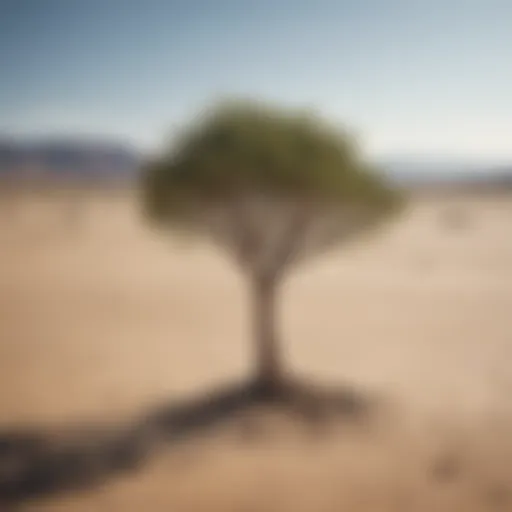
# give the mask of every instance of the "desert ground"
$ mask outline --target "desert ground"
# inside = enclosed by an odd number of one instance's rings
[[[280,299],[280,327],[287,365],[299,374],[321,383],[350,387],[382,398],[386,411],[369,424],[346,423],[325,433],[295,432],[290,422],[271,421],[271,432],[253,441],[242,441],[226,431],[164,450],[141,469],[104,482],[93,489],[44,498],[24,505],[22,510],[39,511],[343,511],[414,512],[512,510],[512,195],[429,195],[413,197],[404,216],[377,235],[333,252],[299,270],[283,289]],[[153,231],[142,222],[133,193],[83,195],[83,215],[73,216],[65,195],[20,196],[3,205],[0,221],[0,428],[15,429],[28,426],[45,429],[86,422],[124,421],[157,404],[198,395],[213,387],[241,379],[249,373],[252,353],[246,284],[227,259],[210,247]],[[457,209],[464,222],[449,222],[450,209]]]

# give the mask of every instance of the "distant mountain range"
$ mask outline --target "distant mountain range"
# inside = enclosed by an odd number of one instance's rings
[[[0,179],[19,181],[38,181],[36,182],[67,180],[94,181],[131,181],[135,178],[142,159],[141,153],[132,147],[115,141],[97,140],[75,138],[71,139],[27,141],[0,139]]]
[[[482,161],[467,159],[437,159],[425,157],[418,157],[414,158],[399,158],[383,160],[376,162],[390,180],[400,186],[407,188],[425,188],[434,187],[451,188],[455,187],[497,189],[512,189],[512,162],[496,161]]]
[[[92,182],[96,184],[119,183],[131,183],[135,180],[145,155],[135,148],[117,141],[100,139],[95,140],[78,137],[73,138],[30,141],[0,137],[0,181],[41,183],[70,182]],[[512,163],[478,162],[470,159],[464,160],[452,160],[421,157],[397,157],[380,160],[376,162],[390,180],[403,187],[456,186],[512,188]]]

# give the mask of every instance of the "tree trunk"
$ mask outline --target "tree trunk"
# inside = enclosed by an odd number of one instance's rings
[[[276,294],[277,284],[275,279],[263,279],[259,278],[254,280],[252,294],[253,292],[254,309],[253,313],[254,317],[254,338],[256,357],[258,384],[270,391],[276,390],[280,385],[283,379],[280,352],[276,335],[276,323],[275,319],[276,311]]]

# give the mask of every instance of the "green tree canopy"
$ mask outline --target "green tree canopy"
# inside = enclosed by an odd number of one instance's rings
[[[293,262],[300,261],[344,241],[388,216],[400,204],[397,195],[364,159],[352,137],[309,112],[282,108],[257,102],[236,100],[218,104],[186,129],[173,148],[149,164],[143,175],[144,204],[150,219],[162,225],[173,226],[198,234],[210,236],[217,245],[230,251],[245,268],[253,272],[279,273]]]

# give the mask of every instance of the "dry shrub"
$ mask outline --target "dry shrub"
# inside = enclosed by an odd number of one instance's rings
[[[440,214],[440,223],[443,228],[452,231],[461,231],[470,228],[473,224],[474,219],[468,210],[466,210],[459,206],[453,206],[443,210]]]

